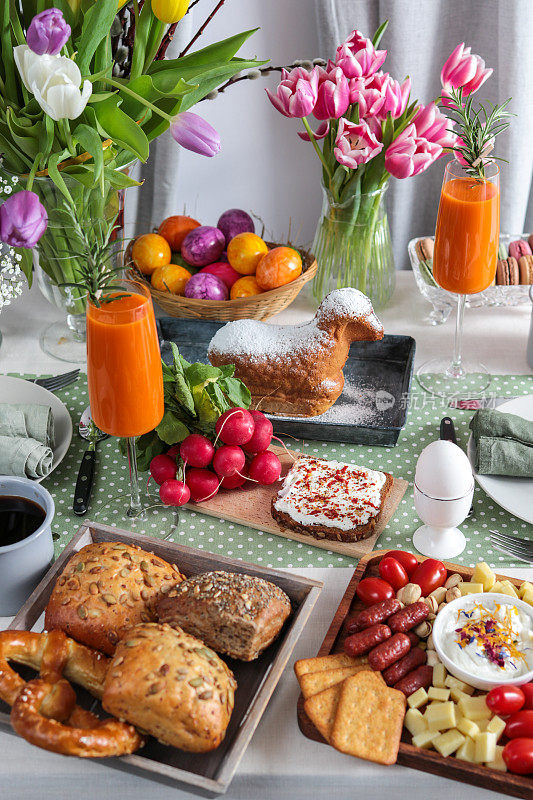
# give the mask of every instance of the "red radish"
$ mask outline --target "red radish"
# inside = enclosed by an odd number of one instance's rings
[[[177,471],[176,461],[167,455],[163,454],[154,457],[151,461],[149,466],[151,477],[155,480],[157,484],[161,485],[168,480],[175,479]]]
[[[223,478],[221,482],[221,488],[230,490],[238,488],[244,485],[248,480],[247,476],[248,468],[246,464],[242,472],[243,473],[236,473],[232,476]]]
[[[216,473],[222,478],[231,477],[236,474],[241,473],[245,465],[246,461],[245,455],[243,451],[240,447],[232,445],[224,445],[216,450],[213,460],[213,467]]]
[[[251,454],[257,454],[266,451],[269,447],[271,443],[273,434],[273,425],[262,412],[255,410],[251,410],[250,413],[253,418],[255,427],[254,432],[250,440],[243,445],[245,452]]]
[[[186,437],[180,445],[180,454],[185,464],[191,467],[202,468],[207,467],[211,462],[215,453],[215,449],[211,441],[206,437],[200,434],[194,433]]]
[[[174,479],[170,479],[165,481],[160,487],[159,493],[162,504],[170,506],[181,506],[187,503],[190,498],[190,491],[188,486],[182,482]]]
[[[186,471],[186,483],[190,491],[191,499],[195,502],[202,502],[216,495],[219,488],[219,481],[215,473],[206,469],[192,468]]]
[[[231,445],[242,445],[250,441],[254,432],[255,422],[250,412],[243,408],[236,407],[230,409],[222,414],[218,419],[215,426],[217,437],[226,444]]]
[[[272,451],[268,450],[255,456],[250,463],[249,468],[249,478],[256,481],[262,485],[269,485],[274,483],[280,478],[282,467],[280,460]]]
[[[180,444],[175,444],[167,450],[166,455],[173,459],[175,459],[179,456],[180,452]]]

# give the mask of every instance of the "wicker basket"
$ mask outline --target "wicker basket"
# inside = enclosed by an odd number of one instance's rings
[[[132,240],[128,245],[125,252],[125,267],[128,271],[129,276],[135,278],[149,287],[153,300],[172,317],[227,321],[247,318],[265,320],[281,312],[293,302],[305,284],[316,275],[317,263],[313,256],[305,251],[299,250],[302,257],[302,273],[297,279],[279,288],[263,292],[262,294],[249,297],[219,301],[192,299],[154,289],[149,281],[134,265],[131,256]],[[280,245],[267,242],[269,249]]]

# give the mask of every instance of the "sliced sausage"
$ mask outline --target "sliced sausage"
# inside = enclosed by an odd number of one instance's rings
[[[407,635],[403,633],[396,633],[389,639],[373,648],[368,655],[368,662],[370,667],[376,671],[382,671],[401,658],[409,652],[411,644]]]
[[[402,679],[409,673],[426,662],[426,652],[418,647],[413,647],[406,655],[383,671],[382,675],[387,685],[392,686]]]
[[[410,639],[411,645],[413,648],[417,646],[420,642],[420,638],[412,631],[408,631],[407,634],[408,638]]]
[[[420,688],[426,689],[431,685],[433,674],[433,668],[427,665],[423,665],[412,671],[394,685],[394,688],[404,693],[408,697]]]
[[[375,604],[365,609],[347,621],[345,628],[348,633],[352,633],[358,631],[369,628],[373,625],[384,622],[392,615],[401,609],[401,602],[395,598],[391,598]]]
[[[351,635],[344,641],[344,649],[345,653],[351,656],[357,656],[365,654],[377,645],[383,642],[391,636],[391,631],[389,626],[378,624],[364,630]]]
[[[397,632],[407,632],[418,625],[426,619],[429,613],[429,608],[424,602],[420,601],[406,606],[388,619],[388,624],[392,631]]]

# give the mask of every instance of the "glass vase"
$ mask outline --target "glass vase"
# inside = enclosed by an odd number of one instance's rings
[[[110,186],[107,181],[86,186],[63,172],[62,176],[74,202],[74,217],[67,215],[64,196],[48,176],[35,179],[33,189],[39,196],[48,213],[48,227],[34,250],[34,264],[38,286],[46,299],[64,312],[65,318],[48,326],[40,336],[41,347],[48,354],[66,362],[84,362],[86,358],[86,291],[61,284],[79,281],[81,277],[80,268],[81,259],[79,229],[96,231],[112,224],[115,219],[119,222],[124,199],[123,192]],[[116,240],[113,266],[117,267],[123,237],[118,230],[114,235]]]
[[[313,252],[318,263],[318,268],[313,287],[314,296],[320,301],[331,291],[338,288],[352,287],[360,290],[370,298],[375,308],[383,308],[389,301],[395,289],[395,270],[389,226],[384,201],[386,190],[385,186],[372,192],[354,194],[342,202],[335,202],[327,190],[323,189],[323,208],[314,238]]]

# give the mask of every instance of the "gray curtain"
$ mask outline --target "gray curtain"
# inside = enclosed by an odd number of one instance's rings
[[[389,19],[389,28],[380,44],[389,51],[383,68],[399,80],[409,74],[412,81],[412,96],[425,104],[440,93],[440,71],[443,63],[457,44],[463,41],[485,60],[487,67],[494,67],[494,73],[478,92],[479,99],[500,103],[512,96],[510,110],[515,113],[510,129],[497,139],[496,154],[510,162],[501,164],[501,232],[517,233],[533,231],[533,201],[532,182],[533,160],[533,48],[530,43],[533,14],[533,0],[315,0],[321,57],[334,57],[336,47],[355,27],[370,37],[384,19]],[[418,177],[402,180],[391,179],[388,194],[389,213],[396,263],[399,268],[407,268],[406,245],[411,237],[433,233],[445,157]]]

